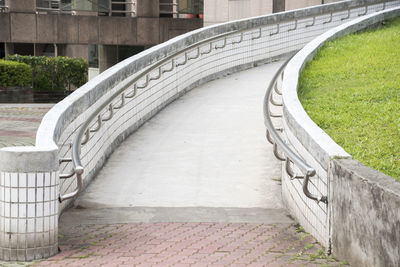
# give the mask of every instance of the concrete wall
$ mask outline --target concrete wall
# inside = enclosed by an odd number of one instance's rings
[[[204,0],[204,26],[212,25],[215,24],[244,18],[264,15],[272,13],[272,0],[211,0]]]
[[[332,208],[332,251],[335,256],[342,259],[346,259],[354,266],[377,267],[375,266],[394,267],[399,266],[400,262],[400,183],[392,178],[368,167],[355,160],[347,159],[349,160],[336,160],[332,161],[329,175],[332,177],[332,200],[331,204]]]
[[[6,0],[5,5],[8,6],[10,11],[13,12],[34,12],[36,8],[36,0]]]
[[[72,57],[81,57],[87,61],[88,61],[88,46],[86,45],[73,45],[67,44],[63,49],[63,56]]]
[[[291,10],[296,9],[313,6],[324,4],[332,3],[341,1],[343,0],[284,0],[285,2],[286,11],[287,10]]]
[[[400,241],[400,204],[400,184],[393,179],[363,166],[354,160],[321,129],[308,117],[297,97],[297,89],[299,76],[306,63],[312,59],[325,42],[336,39],[344,35],[356,32],[380,23],[385,20],[400,16],[400,8],[392,8],[399,5],[400,1],[393,1],[386,4],[387,10],[381,12],[383,4],[373,4],[368,7],[369,14],[362,17],[358,16],[365,8],[351,8],[349,21],[319,36],[309,43],[291,59],[286,68],[282,86],[284,135],[294,151],[316,170],[317,175],[310,187],[312,193],[318,194],[326,192],[328,197],[328,212],[324,220],[320,204],[309,202],[299,194],[301,187],[297,182],[291,181],[283,170],[283,197],[286,204],[305,229],[317,237],[322,237],[322,244],[330,243],[334,256],[349,261],[354,266],[399,266],[400,258],[400,251],[398,245]],[[319,227],[320,223],[314,224],[319,220],[327,223],[328,228]],[[338,22],[347,17],[342,13],[335,18]],[[325,232],[315,232],[316,226]]]
[[[103,45],[99,45],[98,49],[99,59],[99,71],[100,73],[104,71],[110,67],[118,63],[118,47],[116,46]]]
[[[202,19],[178,19],[172,18],[138,17],[139,18],[125,17],[89,16],[79,16],[25,13],[0,13],[0,42],[49,43],[72,44],[136,45],[155,45],[177,35],[202,27]]]
[[[273,0],[273,13],[281,12],[286,10],[285,7],[285,0]]]
[[[319,0],[285,0],[285,6],[286,10],[290,10],[302,8],[312,6],[318,5],[322,4],[323,1]]]
[[[158,17],[160,13],[160,0],[136,0],[136,4],[137,8],[136,7],[138,17]]]
[[[309,43],[288,63],[282,84],[283,100],[284,105],[283,110],[284,118],[283,122],[284,130],[283,136],[295,152],[299,154],[302,158],[316,170],[316,175],[311,178],[311,183],[309,183],[309,190],[314,194],[318,196],[329,196],[330,192],[330,179],[328,175],[330,161],[334,158],[351,158],[351,156],[339,146],[308,117],[297,97],[298,78],[301,71],[307,61],[311,60],[317,51],[324,43],[328,39],[361,29],[366,26],[362,24],[350,27],[346,31],[336,30],[325,32],[327,23],[329,16],[323,17],[316,17],[313,31],[317,30],[319,25],[324,33]],[[320,202],[318,203],[306,197],[303,193],[303,184],[300,180],[290,179],[283,167],[282,176],[282,191],[283,199],[287,207],[305,229],[318,239],[325,247],[330,247],[330,206]],[[350,8],[350,17],[345,20],[347,12],[342,12],[332,13],[332,20],[328,25],[335,27],[339,26],[348,21],[359,18],[358,14],[365,10],[362,5],[368,3],[364,1],[353,1],[348,3]],[[382,9],[383,4],[376,4],[371,1],[371,5],[368,9],[369,14],[373,14]],[[329,10],[333,7],[347,2],[343,2],[324,5],[319,7]],[[305,25],[311,25],[307,21]],[[385,7],[389,8],[389,4]]]
[[[229,1],[229,7],[228,13],[229,11],[229,18],[228,16],[229,21],[246,18],[249,17],[259,16],[272,13],[272,2],[270,1],[256,0],[241,0],[239,1]]]
[[[206,26],[233,20],[263,15],[286,10],[292,10],[312,6],[341,1],[339,0],[204,0],[204,26]]]

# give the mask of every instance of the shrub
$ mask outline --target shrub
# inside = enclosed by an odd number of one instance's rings
[[[84,59],[80,58],[55,57],[35,56],[29,56],[13,55],[6,58],[9,60],[25,63],[31,66],[33,70],[32,79],[33,86],[36,91],[63,91],[67,89],[70,90],[72,86],[79,87],[86,83],[87,79],[88,64]]]
[[[6,60],[0,60],[0,87],[14,86],[18,86],[25,87],[31,86],[32,78],[32,69],[29,65],[22,63],[15,62]]]

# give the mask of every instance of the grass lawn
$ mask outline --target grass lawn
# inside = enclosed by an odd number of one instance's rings
[[[326,132],[355,159],[400,181],[400,18],[388,22],[377,28],[346,36],[326,44],[306,67],[300,76],[299,91],[299,98],[310,118]]]

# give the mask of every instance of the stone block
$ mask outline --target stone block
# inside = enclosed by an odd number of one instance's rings
[[[135,45],[137,42],[137,19],[135,18],[118,18],[116,22],[118,26],[117,29],[117,36],[118,44],[121,45]]]
[[[79,36],[79,43],[95,44],[99,42],[99,21],[97,16],[79,16],[78,26]]]
[[[114,17],[99,17],[99,43],[102,44],[106,44],[110,45],[113,44],[117,45],[118,43],[118,32],[117,28],[119,27],[117,23],[118,22],[118,18]]]
[[[185,33],[202,27],[203,21],[204,20],[198,19],[187,19],[165,18],[160,18],[160,42],[164,42],[168,40],[177,36]]]
[[[88,45],[84,44],[83,45],[77,44],[67,44],[69,45],[65,45],[65,56],[70,57],[81,57],[87,61],[88,59]]]
[[[58,42],[61,43],[78,43],[79,38],[78,37],[79,33],[78,26],[78,22],[79,18],[77,16],[61,15],[59,16],[58,17]]]
[[[160,0],[137,0],[137,17],[159,17],[160,9]]]
[[[137,44],[140,45],[151,45],[156,44],[160,42],[160,19],[158,18],[137,18]]]
[[[275,13],[285,11],[285,0],[273,0],[273,13]]]
[[[285,6],[286,10],[290,10],[302,8],[319,5],[322,3],[321,0],[286,0],[285,2]]]
[[[56,15],[37,15],[37,42],[40,43],[56,43],[57,41],[58,16]]]
[[[0,13],[0,26],[1,24],[0,33],[0,42],[10,42],[10,37],[11,39],[10,32],[10,15],[5,13]]]
[[[228,21],[229,19],[229,4],[228,0],[204,0],[204,21],[206,25],[210,25],[222,22]]]
[[[36,15],[34,14],[20,13],[10,13],[11,21],[11,42],[23,42],[32,43],[36,42]]]
[[[394,179],[368,167],[355,160],[348,159],[346,160],[334,160],[331,164],[330,172],[329,174],[332,178],[332,194],[331,198],[332,218],[332,251],[335,257],[349,261],[352,266],[378,267],[381,266],[397,266],[400,261],[400,252],[399,248],[400,236],[400,183]]]
[[[30,0],[10,0],[12,1],[8,1],[7,3],[11,12],[17,12],[34,13],[36,10],[36,1]]]

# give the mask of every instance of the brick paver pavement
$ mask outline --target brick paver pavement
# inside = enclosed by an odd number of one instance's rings
[[[70,228],[61,233],[59,243],[61,251],[58,255],[36,263],[35,266],[174,266],[315,266],[342,266],[347,264],[339,262],[325,255],[324,250],[312,237],[293,224],[280,225],[240,223],[134,223],[132,224],[95,225],[84,225]]]
[[[0,147],[15,146],[27,146],[34,145],[35,141],[36,132],[44,115],[45,115],[54,104],[0,104]]]

